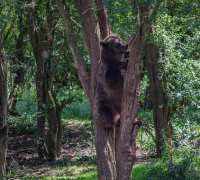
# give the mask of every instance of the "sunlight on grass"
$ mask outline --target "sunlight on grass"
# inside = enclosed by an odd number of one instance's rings
[[[85,164],[87,165],[71,166],[58,166],[49,168],[44,171],[44,172],[37,175],[33,172],[24,172],[22,175],[21,173],[20,179],[27,180],[37,180],[35,179],[48,180],[60,179],[67,180],[97,180],[96,169],[95,165],[89,165]],[[15,174],[17,173],[10,172],[9,177],[11,178],[15,178]],[[24,171],[26,171],[25,169]]]
[[[146,171],[147,168],[145,164],[137,164],[139,165],[135,165],[133,168],[132,177],[135,177],[132,179],[137,180],[142,180]]]

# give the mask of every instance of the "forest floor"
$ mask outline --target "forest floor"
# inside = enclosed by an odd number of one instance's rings
[[[30,133],[19,133],[14,129],[10,129],[9,137],[8,150],[8,167],[9,171],[7,179],[66,179],[96,179],[95,152],[92,129],[90,123],[82,123],[73,121],[65,123],[64,130],[63,145],[61,155],[57,161],[51,162],[39,160],[37,156],[36,142],[35,141],[36,134]],[[138,150],[137,155],[138,159],[138,163],[146,162],[150,160],[147,155]]]

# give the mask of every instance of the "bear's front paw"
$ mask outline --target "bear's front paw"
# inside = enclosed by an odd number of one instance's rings
[[[120,114],[115,114],[113,118],[115,126],[117,124],[119,124],[120,120]]]

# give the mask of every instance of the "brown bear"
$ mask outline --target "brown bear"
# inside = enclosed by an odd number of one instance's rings
[[[120,120],[121,106],[124,78],[124,71],[126,71],[129,53],[128,50],[128,45],[123,42],[120,38],[114,35],[110,35],[102,41],[100,42],[101,46],[101,60],[100,67],[97,79],[97,109],[99,117],[99,122],[105,127],[112,127],[118,124]]]

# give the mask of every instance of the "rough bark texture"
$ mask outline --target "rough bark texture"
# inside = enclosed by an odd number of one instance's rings
[[[51,4],[47,3],[47,16],[46,20],[40,24],[37,29],[36,26],[37,14],[34,7],[32,7],[31,12],[29,17],[30,27],[30,33],[33,50],[36,61],[37,70],[36,71],[36,84],[38,107],[38,115],[37,120],[38,124],[38,153],[41,158],[45,158],[49,160],[56,160],[57,156],[60,153],[56,151],[60,149],[57,144],[58,140],[60,146],[60,137],[59,130],[60,119],[57,118],[57,112],[56,107],[55,100],[52,94],[53,88],[53,79],[54,75],[53,70],[54,66],[52,58],[52,45],[53,39],[52,34],[53,28],[51,20],[53,19],[50,10],[50,5]],[[45,123],[46,119],[48,123],[48,130],[46,136],[45,129]]]
[[[96,81],[96,74],[98,71],[98,63],[100,60],[100,46],[98,33],[99,29],[97,25],[97,21],[94,15],[93,4],[94,3],[90,0],[77,0],[77,4],[78,8],[80,11],[80,15],[84,33],[87,49],[88,49],[91,61],[91,79],[90,84],[91,92],[90,92],[92,97],[96,96],[95,95]]]
[[[47,136],[48,140],[47,138],[48,155],[48,159],[51,160],[56,160],[57,158],[57,141],[58,125],[56,109],[56,106],[54,100],[52,96],[50,88],[50,89],[47,89],[47,100],[46,105],[47,111],[48,129]]]
[[[6,64],[2,54],[1,55],[1,50],[0,52],[0,177],[5,175],[6,171],[6,164],[7,146],[7,138],[8,134],[7,123],[7,75]]]
[[[96,1],[97,14],[99,26],[100,27],[101,39],[102,39],[106,38],[110,33],[111,35],[111,29],[109,24],[108,21],[107,13],[102,0],[96,0],[95,3]]]
[[[58,128],[57,135],[57,148],[56,146],[57,152],[58,157],[61,153],[62,142],[63,132],[63,127],[61,117],[62,111],[65,105],[66,104],[61,105],[63,104],[59,105],[57,103],[56,108],[57,124]]]
[[[18,86],[15,81],[15,79],[12,86],[12,89],[9,95],[8,102],[8,110],[9,114],[16,115],[17,115],[16,109],[17,97],[18,90]]]
[[[156,45],[151,44],[147,44],[146,47],[147,54],[146,55],[146,66],[149,76],[150,84],[151,98],[153,106],[153,114],[155,127],[156,143],[156,149],[157,157],[161,157],[163,153],[164,149],[164,132],[167,134],[169,122],[169,109],[167,106],[167,99],[165,91],[163,87],[163,84],[162,79],[159,78],[159,74],[158,57],[159,53],[158,48],[154,46]]]
[[[79,0],[79,7],[83,28],[87,46],[91,60],[91,86],[92,92],[91,92],[93,99],[92,109],[93,113],[93,120],[95,123],[95,139],[96,145],[97,165],[98,175],[99,179],[103,180],[110,179],[108,180],[116,179],[116,175],[115,144],[115,132],[116,134],[115,128],[103,128],[96,122],[100,121],[98,116],[97,109],[97,87],[96,85],[97,79],[96,79],[99,68],[100,56],[100,48],[99,43],[100,37],[98,36],[99,28],[100,26],[100,31],[102,39],[109,35],[110,31],[106,16],[105,9],[101,9],[102,7],[102,1],[96,1],[98,7],[100,7],[101,12],[98,12],[98,22],[94,15],[93,6],[93,2],[88,0],[86,1]],[[99,27],[96,25],[99,21]]]
[[[64,27],[66,32],[67,40],[68,45],[71,51],[74,63],[82,86],[91,104],[92,104],[92,98],[90,92],[90,79],[85,69],[83,61],[83,58],[81,57],[80,50],[77,44],[78,38],[72,27],[73,27],[73,25],[70,18],[69,9],[65,5],[62,0],[57,0],[57,4],[59,12],[64,19]]]
[[[128,67],[125,80],[123,98],[122,103],[121,122],[120,131],[120,135],[117,150],[117,179],[120,180],[126,180],[130,179],[133,163],[134,163],[136,150],[135,145],[136,138],[138,126],[136,122],[137,111],[138,111],[139,106],[138,99],[140,88],[141,75],[140,71],[143,52],[142,51],[142,42],[141,38],[137,37],[134,41],[131,42],[130,47],[130,55]]]
[[[33,49],[33,52],[36,59],[36,82],[37,102],[37,108],[38,106],[37,115],[37,121],[38,139],[37,143],[38,147],[38,154],[40,158],[46,158],[47,154],[48,154],[45,141],[45,123],[46,119],[45,114],[45,109],[44,105],[46,104],[45,93],[46,93],[45,89],[44,74],[43,75],[44,69],[44,60],[41,55],[42,48],[39,41],[39,31],[38,33],[35,26],[36,22],[35,15],[35,10],[33,9],[29,19],[30,27],[30,33],[31,41]]]

